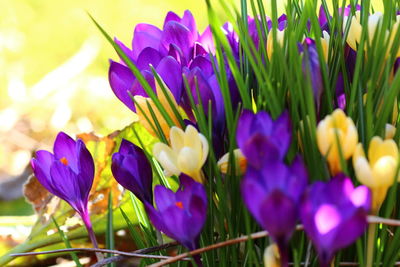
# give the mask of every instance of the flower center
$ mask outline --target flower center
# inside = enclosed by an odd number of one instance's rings
[[[60,160],[61,163],[65,165],[68,165],[68,160],[64,157],[63,156]]]
[[[183,203],[180,201],[176,202],[175,204],[178,208],[183,209]]]

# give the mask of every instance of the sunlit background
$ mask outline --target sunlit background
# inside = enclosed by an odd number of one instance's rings
[[[82,132],[95,131],[101,134],[106,134],[125,126],[134,119],[133,114],[114,97],[107,81],[108,59],[116,55],[90,20],[86,12],[90,13],[106,28],[108,32],[129,44],[131,40],[135,23],[146,22],[162,26],[163,18],[168,10],[173,10],[180,14],[186,9],[192,9],[201,30],[206,26],[205,6],[202,1],[152,0],[120,0],[116,1],[96,0],[71,0],[67,1],[41,0],[30,1],[26,0],[0,0],[0,160],[0,177],[5,180],[10,176],[20,174],[31,157],[31,151],[38,147],[43,148],[49,145],[57,132],[62,130],[72,134]]]

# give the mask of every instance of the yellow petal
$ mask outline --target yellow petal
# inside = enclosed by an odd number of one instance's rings
[[[171,147],[175,152],[179,152],[184,146],[184,131],[181,129],[177,127],[173,126],[170,130],[170,139]]]
[[[360,41],[361,34],[362,30],[362,26],[361,25],[357,19],[357,17],[346,17],[343,22],[343,29],[345,29],[347,22],[348,18],[349,20],[350,18],[351,22],[349,30],[346,41],[347,41],[348,45],[355,51],[357,51],[357,45]]]
[[[247,165],[247,162],[245,158],[240,149],[235,149],[233,152],[233,158],[235,162],[235,169],[236,175],[240,175],[244,173],[246,169]],[[221,172],[221,173],[225,174],[228,173],[229,167],[229,156],[230,156],[229,152],[222,157],[220,159],[217,164]]]
[[[200,171],[199,164],[200,159],[198,153],[191,148],[189,147],[185,147],[179,152],[177,160],[178,168],[184,173],[188,175],[193,177],[193,174],[197,173]]]
[[[203,166],[207,159],[209,150],[209,147],[207,139],[201,134],[199,134],[199,137],[202,145],[201,156],[201,166]]]
[[[324,120],[320,121],[317,127],[317,141],[318,147],[320,151],[323,156],[326,156],[328,152],[331,145],[331,140],[329,140],[328,131],[328,121],[330,118],[328,115]]]
[[[378,185],[375,182],[371,168],[366,158],[361,156],[354,160],[354,164],[353,164],[357,179],[363,184],[370,188],[374,188]]]
[[[393,157],[389,156],[384,156],[379,159],[373,166],[373,177],[375,181],[375,184],[379,185],[382,187],[389,187],[393,184],[395,177],[395,176],[397,169],[397,161],[394,160]]]
[[[185,147],[189,147],[193,149],[199,155],[199,159],[201,159],[201,155],[202,147],[201,141],[199,136],[199,132],[191,125],[188,125],[185,131],[184,144]]]
[[[344,137],[344,139],[342,143],[344,158],[348,159],[353,155],[355,148],[358,142],[358,133],[356,128],[351,118],[347,118],[347,131]]]
[[[373,165],[380,159],[380,158],[385,156],[389,156],[393,157],[393,158],[396,162],[398,158],[398,149],[396,143],[391,139],[386,140],[384,141],[379,137],[373,137],[371,140],[368,153],[369,160],[372,166]]]
[[[163,168],[167,176],[175,175],[179,175],[180,171],[178,167],[177,156],[177,155],[170,147],[163,143],[156,143],[153,148],[153,154],[154,156]]]
[[[279,267],[281,266],[279,250],[276,244],[271,244],[265,249],[263,257],[264,265],[264,267]]]
[[[395,135],[396,131],[396,127],[395,127],[391,124],[386,124],[385,129],[385,139],[393,139]]]

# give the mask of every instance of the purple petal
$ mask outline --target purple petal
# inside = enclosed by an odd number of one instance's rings
[[[133,111],[135,111],[134,104],[128,93],[134,82],[135,78],[130,69],[118,63],[111,61],[109,72],[109,82],[112,89],[115,95],[129,108]]]
[[[56,195],[61,198],[68,202],[73,208],[79,212],[84,212],[82,209],[81,211],[83,199],[87,199],[87,195],[82,195],[80,190],[78,180],[79,178],[77,174],[73,172],[71,168],[58,161],[55,161],[50,168],[51,180],[53,187],[56,191]]]
[[[170,206],[175,206],[176,202],[176,198],[174,192],[171,190],[164,187],[160,185],[157,185],[154,190],[155,202],[156,205],[159,212],[163,212],[165,210]]]
[[[158,28],[153,25],[147,24],[139,24],[135,27],[134,36],[132,42],[133,59],[137,59],[139,55],[145,48],[150,47],[159,50],[160,46],[160,42],[162,34],[162,31]],[[166,51],[160,51],[161,53]]]
[[[268,198],[264,200],[261,206],[262,208],[260,212],[262,221],[261,223],[264,228],[265,229],[270,232],[272,236],[277,243],[281,238],[286,242],[288,241],[295,227],[297,220],[297,209],[295,203],[281,192],[277,190],[270,194]]]
[[[127,57],[128,56],[131,60],[132,61],[134,61],[133,56],[133,52],[120,41],[116,38],[114,38],[114,42],[120,47]],[[122,62],[124,61],[122,60],[124,59],[120,58]]]
[[[207,26],[203,33],[200,37],[198,41],[200,42],[207,52],[214,54],[215,54],[215,46],[213,40],[212,32],[211,31],[210,26]]]
[[[194,39],[195,41],[198,37],[198,35],[196,23],[194,18],[192,14],[189,10],[185,10],[184,15],[182,18],[181,23],[187,27],[192,34],[193,41]]]
[[[69,166],[76,172],[74,173],[78,173],[77,150],[76,141],[69,136],[65,133],[64,132],[60,132],[57,136],[55,141],[53,151],[54,149],[54,156],[56,160],[61,160],[59,159],[65,158],[67,161],[68,166]]]
[[[167,23],[171,21],[181,22],[181,18],[175,13],[171,11],[169,11],[166,16],[164,21],[163,28],[164,30],[165,28]]]
[[[88,150],[85,145],[81,140],[77,140],[78,167],[81,176],[79,180],[78,181],[80,189],[85,192],[90,191],[93,183],[94,178],[95,170],[94,162],[92,156]]]
[[[159,75],[163,80],[170,90],[176,101],[179,105],[182,94],[182,72],[180,64],[172,57],[168,56],[163,58],[157,67],[156,70]]]
[[[161,60],[161,56],[159,52],[155,49],[150,47],[146,47],[138,56],[137,61],[137,68],[141,70],[149,70],[150,72],[150,64],[154,67],[156,67],[159,63]]]
[[[181,49],[186,60],[190,58],[190,53],[195,41],[193,38],[192,34],[188,28],[181,24],[177,22],[173,21],[169,21],[165,26],[161,41],[162,45],[165,49],[169,49],[170,44],[175,44]]]

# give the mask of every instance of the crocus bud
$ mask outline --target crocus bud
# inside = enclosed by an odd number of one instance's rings
[[[246,159],[242,153],[240,149],[235,149],[233,152],[233,159],[235,163],[235,167],[236,175],[241,175],[245,173],[247,165],[247,163]],[[226,153],[217,163],[221,173],[226,174],[228,173],[230,167],[229,163],[229,159],[230,157],[229,153]]]
[[[323,31],[321,41],[322,48],[325,61],[326,62],[328,62],[329,50],[330,34],[325,31]]]
[[[396,127],[395,127],[391,124],[386,124],[385,129],[385,139],[393,139],[396,133]]]
[[[119,184],[130,191],[139,199],[143,202],[153,203],[152,192],[152,169],[150,164],[146,157],[146,156],[142,149],[127,140],[123,139],[121,143],[119,151],[113,154],[111,168],[113,175]]]
[[[133,96],[137,106],[136,111],[140,122],[153,136],[157,136],[155,129],[157,129],[155,123],[151,114],[150,109],[151,108],[160,126],[163,133],[168,140],[170,127],[162,114],[157,107],[154,102],[151,98],[139,95]],[[178,105],[176,102],[174,97],[168,88],[164,85],[167,94],[166,96],[158,83],[156,83],[156,90],[157,96],[160,102],[175,125],[179,125],[179,121],[175,115],[168,100],[169,99],[174,106],[179,110]]]
[[[396,17],[396,21],[393,25],[391,30],[390,39],[390,43],[389,47],[391,48],[395,40],[396,35],[398,30],[399,30],[400,20],[400,15],[397,15]],[[397,52],[396,57],[399,58],[400,56],[400,47]]]
[[[267,53],[268,59],[271,59],[273,51],[274,43],[273,37],[272,30],[268,33],[267,42]],[[284,35],[285,31],[283,30],[277,30],[276,34],[277,42],[282,48],[284,44]]]
[[[198,182],[203,182],[203,177],[202,168],[207,158],[209,150],[208,140],[191,125],[188,125],[184,133],[184,131],[177,127],[172,127],[170,131],[170,141],[171,145],[169,146],[163,143],[156,143],[153,148],[153,153],[155,157],[164,169],[165,176],[178,175],[183,172]]]
[[[353,163],[357,179],[363,184],[370,188],[372,192],[372,211],[376,213],[385,199],[388,188],[394,183],[396,174],[399,156],[398,148],[396,144],[392,139],[384,140],[384,141],[379,137],[373,137],[370,143],[368,151],[368,159],[366,157],[361,143],[357,145],[353,158]]]
[[[279,267],[281,266],[279,250],[276,244],[271,244],[265,249],[263,257],[264,263],[264,267]]]
[[[319,122],[317,129],[317,141],[320,152],[326,157],[332,174],[335,175],[341,171],[339,147],[341,148],[342,155],[345,160],[349,159],[353,154],[358,141],[358,135],[357,130],[351,118],[347,117],[341,109],[336,109],[331,115],[327,115],[323,120]]]

